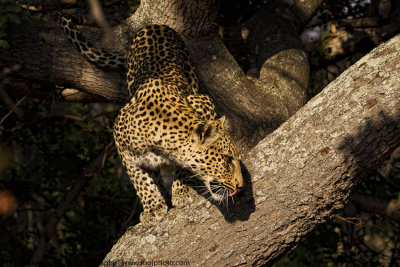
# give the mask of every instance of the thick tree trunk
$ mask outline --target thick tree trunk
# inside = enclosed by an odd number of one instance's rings
[[[319,225],[328,220],[344,205],[353,187],[373,168],[383,161],[400,143],[400,90],[398,82],[400,78],[400,35],[370,53],[346,71],[279,128],[264,139],[245,156],[243,162],[249,173],[247,191],[228,206],[228,211],[223,207],[216,207],[200,197],[194,204],[183,209],[171,209],[167,218],[154,228],[146,229],[140,224],[130,228],[108,254],[103,263],[109,266],[123,266],[124,261],[188,261],[195,266],[226,266],[271,264]]]

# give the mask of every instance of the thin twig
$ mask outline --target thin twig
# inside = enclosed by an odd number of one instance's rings
[[[12,114],[14,112],[15,112],[17,116],[22,120],[23,114],[22,110],[21,110],[17,107],[24,101],[27,96],[28,95],[24,95],[15,105],[12,105],[12,107],[10,111],[0,120],[0,125],[4,122],[6,118]],[[0,94],[3,91],[2,86],[0,83]]]
[[[364,225],[362,218],[356,217],[350,217],[346,218],[339,215],[336,215],[335,217],[340,220],[344,221],[348,223],[353,224],[357,226],[361,226]]]
[[[88,167],[83,173],[76,181],[75,185],[64,196],[63,200],[61,201],[56,209],[55,214],[50,218],[49,222],[46,227],[43,234],[40,239],[31,259],[29,266],[38,266],[42,258],[46,251],[48,244],[57,228],[58,224],[72,202],[82,191],[87,185],[91,177],[99,172],[104,166],[105,160],[115,153],[116,149],[112,142],[106,146],[106,147],[102,153],[94,159]]]

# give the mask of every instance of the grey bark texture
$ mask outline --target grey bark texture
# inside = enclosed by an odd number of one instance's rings
[[[127,262],[148,261],[189,261],[192,266],[233,266],[270,265],[319,225],[332,218],[337,211],[343,208],[352,189],[368,172],[383,161],[400,143],[400,35],[375,49],[346,71],[274,132],[266,137],[243,157],[243,163],[248,172],[246,190],[228,208],[215,206],[198,196],[193,205],[180,209],[171,209],[167,218],[156,227],[146,228],[140,224],[129,228],[124,235],[114,246],[103,262],[107,266],[122,266]]]

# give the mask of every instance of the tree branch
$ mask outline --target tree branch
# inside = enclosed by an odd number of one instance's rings
[[[237,126],[233,134],[239,141],[243,151],[254,146],[259,140],[286,120],[305,104],[307,98],[306,93],[309,76],[309,65],[307,55],[303,50],[299,37],[299,33],[315,12],[322,1],[318,0],[305,3],[301,1],[294,1],[290,4],[282,3],[268,3],[248,21],[238,26],[229,28],[224,31],[223,37],[230,51],[234,51],[238,47],[244,47],[244,53],[252,55],[255,60],[251,76],[259,78],[249,80],[241,70],[223,45],[219,44],[219,40],[208,40],[199,46],[200,40],[188,45],[200,74],[202,80],[207,81],[208,92],[216,99],[217,105],[226,116]],[[232,39],[237,40],[230,46]],[[299,18],[293,21],[289,17]],[[293,16],[288,16],[290,12]]]
[[[10,44],[11,46],[10,50],[0,49],[0,66],[11,66],[17,64],[22,66],[21,70],[14,74],[14,77],[73,88],[78,88],[85,92],[91,93],[116,102],[125,103],[128,98],[124,85],[125,84],[123,74],[114,71],[99,69],[85,60],[77,51],[74,51],[73,46],[63,33],[56,16],[48,15],[31,27],[26,27],[27,21],[18,25],[13,25]],[[88,31],[86,26],[83,30],[85,34],[93,38],[94,36],[98,37],[99,30],[95,31]]]
[[[400,91],[397,83],[400,78],[400,35],[374,50],[346,71],[277,130],[265,138],[245,156],[243,161],[251,179],[244,193],[236,200],[233,206],[230,202],[228,213],[224,207],[217,207],[198,196],[194,204],[181,210],[175,209],[170,210],[167,218],[155,227],[147,229],[140,224],[130,228],[118,242],[104,260],[104,263],[122,266],[124,260],[188,260],[192,265],[203,266],[270,265],[319,225],[332,218],[337,211],[342,209],[352,189],[367,172],[385,160],[396,147],[400,145]]]

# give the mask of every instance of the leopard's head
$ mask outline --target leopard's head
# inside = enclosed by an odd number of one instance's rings
[[[236,194],[243,186],[243,180],[239,158],[233,143],[229,135],[224,128],[225,117],[219,118],[221,119],[201,122],[196,126],[190,137],[186,155],[185,165],[193,171],[204,183],[214,200],[221,201],[228,197]]]

